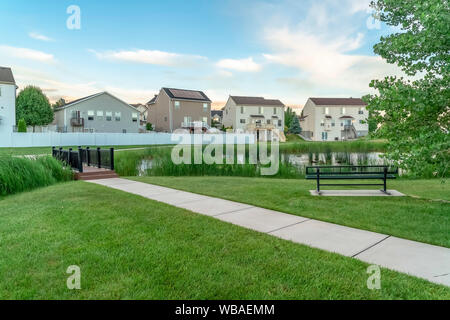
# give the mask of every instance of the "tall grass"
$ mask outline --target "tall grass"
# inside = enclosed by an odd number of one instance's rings
[[[67,181],[73,179],[73,174],[70,169],[57,160],[49,156],[39,157],[36,159],[23,158],[8,156],[0,156],[0,196],[3,196],[34,189],[40,187],[47,186],[62,181]]]
[[[117,153],[115,160],[115,171],[122,176],[135,176],[139,175],[154,176],[232,176],[255,177],[261,176],[261,171],[262,165],[249,163],[249,150],[248,145],[245,150],[245,161],[241,164],[238,163],[237,154],[237,146],[235,146],[233,164],[208,164],[203,162],[200,164],[194,164],[194,152],[192,147],[191,152],[191,164],[182,163],[176,165],[171,158],[172,148],[149,148],[144,150],[132,151]],[[294,178],[304,176],[303,170],[292,165],[287,161],[280,161],[278,173],[272,177]],[[151,167],[140,172],[139,167],[143,161],[151,162]],[[223,154],[224,158],[223,163],[226,161],[226,147],[224,146]]]
[[[337,141],[315,142],[310,142],[306,141],[300,142],[289,142],[280,144],[280,151],[292,153],[297,152],[324,152],[322,153],[332,152],[384,152],[387,146],[387,142],[378,140],[377,141],[360,139],[359,140],[349,141]]]

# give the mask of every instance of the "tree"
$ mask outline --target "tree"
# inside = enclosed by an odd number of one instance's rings
[[[18,122],[18,132],[22,133],[26,133],[27,131],[27,126],[25,121],[22,117]]]
[[[65,99],[61,98],[58,101],[53,104],[52,103],[52,107],[53,109],[61,107],[65,105],[66,103]]]
[[[296,115],[292,108],[288,107],[285,112],[285,127],[286,125],[289,129],[291,125],[291,123],[294,117],[296,117]]]
[[[19,93],[16,102],[16,118],[25,120],[27,124],[33,126],[33,133],[35,130],[35,126],[41,126],[46,125],[52,122],[54,118],[54,114],[48,99],[45,95],[40,88],[32,86],[28,86]]]
[[[301,133],[301,129],[299,120],[297,116],[295,116],[292,120],[288,132],[294,134],[299,134]]]
[[[369,85],[378,91],[376,94],[364,97],[372,118],[380,127],[375,134],[389,139],[386,157],[399,166],[418,176],[447,176],[450,162],[450,141],[449,137],[450,123],[450,87],[449,78],[450,12],[447,0],[429,0],[425,1],[405,0],[376,0],[371,5],[379,14],[380,20],[402,31],[381,38],[380,42],[374,46],[374,52],[387,60],[388,63],[397,64],[411,79],[398,78],[393,76],[380,80],[373,80]]]

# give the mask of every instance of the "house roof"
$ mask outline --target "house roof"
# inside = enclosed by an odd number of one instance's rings
[[[337,106],[365,106],[367,105],[362,99],[358,98],[310,98],[311,101],[316,105]]]
[[[211,110],[211,115],[212,117],[216,115],[220,116],[221,118],[223,115],[223,111],[221,110]]]
[[[55,111],[58,111],[69,107],[76,104],[93,98],[101,95],[106,94],[123,103],[124,104],[137,111],[136,108],[107,92],[102,92],[98,93],[91,95],[78,99],[75,100],[65,104],[66,105],[60,106],[62,107],[55,108]]]
[[[2,83],[6,83],[15,84],[15,81],[11,68],[4,67],[0,67],[0,82]]]
[[[174,99],[178,99],[193,100],[198,101],[211,102],[211,101],[206,95],[206,94],[201,91],[193,90],[182,89],[168,88],[162,88],[170,98]]]
[[[156,93],[153,98],[148,102],[147,101],[147,105],[154,104],[155,103],[158,96]]]
[[[275,106],[279,106],[284,107],[284,105],[280,100],[272,99],[266,99],[262,97],[258,97],[240,96],[230,96],[231,99],[238,105],[258,105]]]

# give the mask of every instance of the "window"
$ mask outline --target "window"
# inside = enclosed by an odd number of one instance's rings
[[[206,124],[208,123],[208,118],[207,117],[203,117],[203,118],[202,122]]]
[[[106,112],[106,119],[107,121],[111,121],[112,119],[112,112]]]
[[[258,112],[259,114],[263,114],[264,110],[264,108],[262,107],[258,107]]]
[[[278,120],[278,126],[281,127],[282,125],[282,120]]]
[[[243,124],[247,123],[246,122],[246,120],[244,119],[240,119],[240,123]]]
[[[271,120],[269,119],[267,119],[266,123],[269,124],[271,123]]]
[[[328,115],[329,115],[329,108],[327,107],[325,107],[325,114]]]
[[[93,111],[88,111],[88,120],[93,121],[91,120],[95,120],[94,119],[95,112]]]
[[[320,126],[324,126],[325,124],[323,120],[322,120],[320,124]]]
[[[186,116],[185,118],[184,116],[184,124],[186,124],[190,125],[192,121],[192,118],[190,116]]]
[[[245,108],[244,107],[240,107],[241,114],[244,114],[245,110]]]
[[[277,108],[273,108],[273,114],[276,115],[277,113]]]
[[[122,130],[123,133],[127,133],[127,130],[125,129]]]
[[[137,122],[138,118],[138,113],[132,113],[132,122]]]
[[[346,109],[347,108],[343,107],[341,109],[341,114],[346,114]]]
[[[205,103],[203,105],[203,111],[206,112],[208,111],[208,105],[209,104]]]
[[[322,140],[327,140],[328,138],[328,133],[326,132],[322,132]]]
[[[361,124],[365,124],[365,121],[363,120],[359,120],[360,125]]]
[[[1,88],[2,89],[0,86],[0,97],[2,94]]]
[[[97,111],[97,117],[103,117],[103,111]]]
[[[116,121],[120,121],[121,119],[121,112],[115,112],[115,119]]]
[[[174,104],[175,109],[178,110],[180,109],[180,102],[179,101],[175,101]]]
[[[341,122],[341,127],[345,125],[343,124],[345,123]]]
[[[360,108],[358,112],[358,114],[364,114],[364,108]]]
[[[335,127],[335,123],[334,120],[331,124],[332,127]]]
[[[167,117],[164,117],[164,121],[167,122]]]

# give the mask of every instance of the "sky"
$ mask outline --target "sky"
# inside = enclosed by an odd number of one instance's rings
[[[105,90],[130,103],[146,103],[163,87],[202,90],[208,95],[216,109],[222,107],[230,95],[262,96],[268,98],[279,99],[287,105],[299,108],[304,105],[309,97],[360,97],[370,92],[369,84],[372,79],[379,79],[389,75],[402,75],[397,67],[389,64],[373,53],[373,46],[383,36],[396,31],[372,18],[368,0],[264,0],[201,0],[129,1],[45,0],[36,1],[22,0],[1,0],[0,5],[0,29],[4,31],[0,39],[0,66],[11,67],[19,87],[34,85],[41,87],[50,100],[54,101],[62,97],[68,101]],[[79,15],[69,7],[74,5],[79,8]]]

